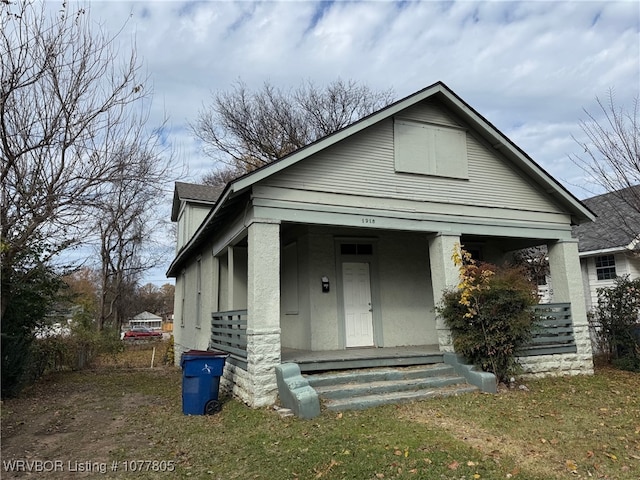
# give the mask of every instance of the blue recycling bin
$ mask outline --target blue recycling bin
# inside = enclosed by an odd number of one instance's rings
[[[183,370],[182,399],[183,415],[198,415],[213,414],[219,411],[221,407],[218,400],[220,378],[223,373],[225,362],[228,355],[222,352],[215,351],[189,350],[181,355],[181,366]]]

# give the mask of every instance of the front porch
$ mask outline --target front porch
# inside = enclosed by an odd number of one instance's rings
[[[441,292],[457,283],[459,272],[449,257],[455,246],[462,241],[477,248],[479,257],[498,263],[508,255],[509,249],[534,244],[540,240],[480,237],[371,229],[366,236],[356,229],[255,222],[247,228],[246,235],[214,257],[213,314],[209,347],[230,353],[223,385],[252,406],[262,406],[274,402],[277,395],[274,368],[282,363],[296,363],[303,373],[365,368],[415,366],[442,363],[444,354],[454,352],[450,332],[435,310]],[[545,354],[544,369],[555,369],[559,361],[571,355],[571,371],[582,369],[588,353],[581,352],[578,359],[573,333],[583,336],[574,319],[586,317],[581,301],[573,302],[578,285],[571,281],[575,241],[547,242],[555,300],[567,314],[560,314],[561,325],[552,336],[545,335],[521,353],[527,363],[541,364],[536,358]],[[563,333],[569,343],[548,346],[548,341],[559,339],[558,333]],[[548,320],[546,328],[559,322]],[[538,366],[526,371],[539,373]]]

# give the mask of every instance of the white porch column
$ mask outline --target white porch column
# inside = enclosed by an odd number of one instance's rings
[[[459,272],[451,258],[456,243],[460,243],[460,236],[451,234],[440,233],[429,239],[429,252],[431,271],[431,278],[434,302],[437,305],[441,302],[443,291],[457,286],[459,282]],[[454,352],[450,329],[445,324],[444,320],[440,315],[436,315],[436,326],[438,337],[440,350],[444,352]]]
[[[280,224],[275,222],[255,221],[248,227],[248,263],[247,310],[247,371],[251,385],[248,402],[251,407],[260,407],[269,405],[275,402],[277,395],[275,368],[281,361],[280,316]]]
[[[588,325],[583,283],[579,259],[577,239],[572,239],[548,243],[548,251],[552,293],[552,302],[557,303],[570,302],[574,333],[577,349],[577,361],[582,364],[571,370],[585,370],[585,373],[593,373],[592,351]]]

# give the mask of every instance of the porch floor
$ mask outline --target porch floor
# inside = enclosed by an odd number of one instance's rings
[[[350,348],[341,350],[319,351],[311,351],[285,348],[281,349],[281,361],[285,363],[290,362],[298,364],[302,372],[313,372],[333,370],[398,366],[423,365],[443,362],[443,357],[437,345],[421,345],[417,346],[387,347],[381,348],[370,347],[366,348]]]

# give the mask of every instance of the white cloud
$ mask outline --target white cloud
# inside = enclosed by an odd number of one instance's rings
[[[399,96],[406,96],[440,79],[527,152],[536,161],[579,197],[585,196],[584,176],[567,157],[580,149],[571,137],[580,135],[579,120],[585,118],[584,109],[597,113],[595,97],[606,97],[609,88],[614,89],[619,104],[629,106],[640,91],[640,12],[636,1],[518,1],[392,2],[230,1],[186,2],[168,1],[92,1],[91,16],[115,32],[127,21],[122,37],[123,51],[134,34],[138,53],[151,77],[155,96],[153,115],[157,122],[166,111],[172,126],[170,141],[190,168],[188,180],[196,180],[212,166],[186,128],[213,91],[228,89],[239,77],[251,87],[258,87],[267,80],[286,89],[307,78],[322,84],[339,76],[363,82],[377,89],[393,88]]]

